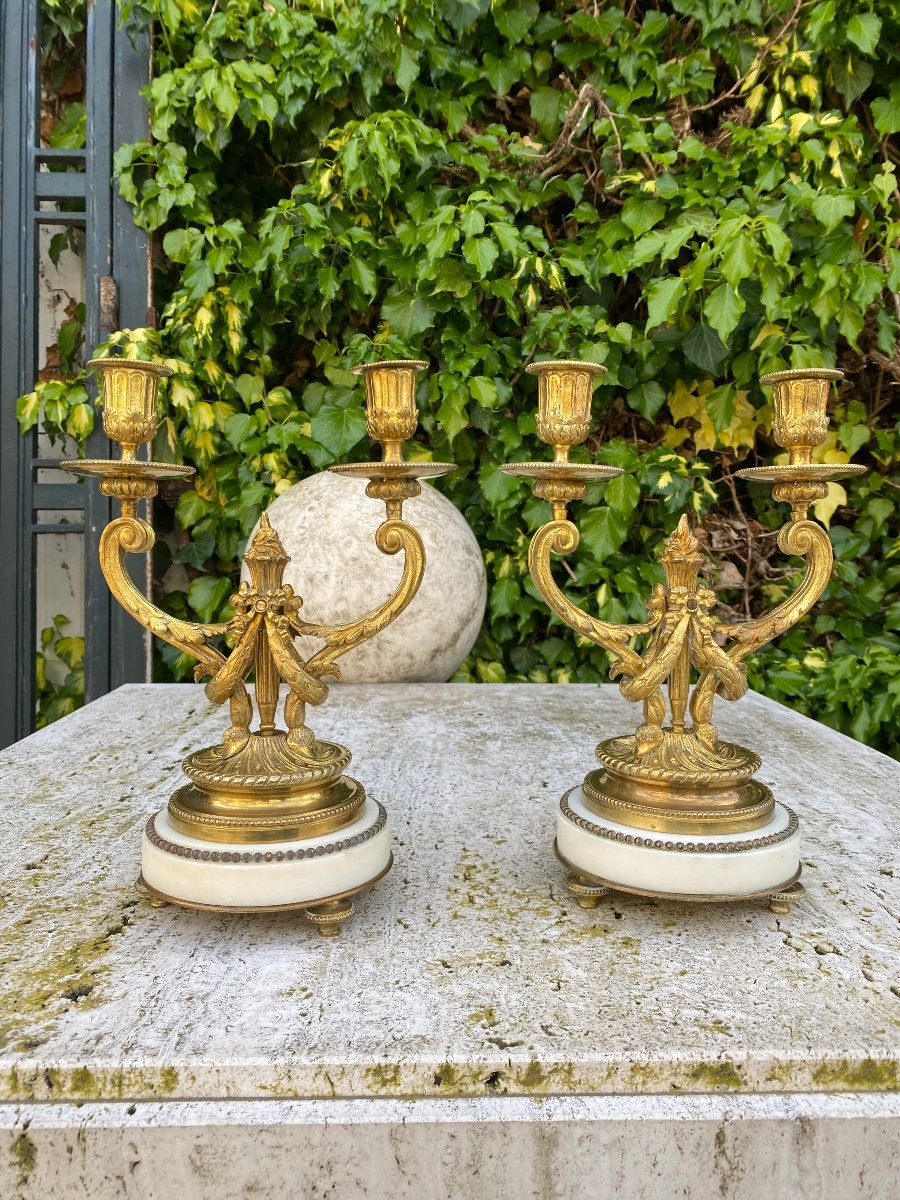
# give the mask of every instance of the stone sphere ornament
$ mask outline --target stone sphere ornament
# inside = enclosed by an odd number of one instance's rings
[[[418,594],[405,611],[376,637],[348,652],[340,662],[342,680],[349,682],[444,682],[452,676],[469,653],[477,637],[484,615],[487,588],[484,562],[475,535],[455,505],[433,487],[423,483],[421,495],[404,502],[404,508],[421,535],[425,549],[427,567]],[[352,620],[392,594],[402,574],[403,559],[379,553],[372,540],[382,516],[366,492],[366,480],[322,472],[308,477],[274,499],[266,513],[291,560],[285,567],[284,579],[304,601],[300,616],[306,621],[339,623]],[[320,641],[299,635],[295,642],[302,657],[314,653]]]

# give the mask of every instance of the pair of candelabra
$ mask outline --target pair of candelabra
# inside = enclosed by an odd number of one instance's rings
[[[219,744],[193,753],[182,764],[188,781],[145,826],[140,877],[154,904],[246,912],[302,909],[324,935],[335,935],[353,910],[351,898],[381,879],[393,863],[386,810],[346,773],[351,755],[343,746],[316,738],[305,722],[306,706],[326,699],[325,676],[341,678],[336,660],[392,622],[414,598],[426,567],[422,539],[403,518],[403,503],[421,493],[421,479],[448,473],[454,464],[404,461],[402,446],[416,432],[416,374],[428,364],[407,360],[364,365],[368,434],[382,445],[381,461],[333,466],[332,471],[368,479],[366,495],[385,504],[386,517],[375,533],[376,546],[387,555],[404,551],[403,575],[391,598],[354,622],[330,626],[304,621],[301,598],[282,579],[288,556],[265,514],[245,556],[250,576],[231,599],[234,616],[225,623],[192,623],[159,610],[131,581],[125,554],[147,553],[155,542],[151,526],[137,515],[138,502],[155,496],[159,480],[191,476],[192,467],[138,460],[137,449],[156,435],[158,379],[172,372],[162,363],[100,358],[104,429],[123,451],[119,460],[78,460],[61,464],[76,474],[100,476],[101,491],[121,503],[121,515],[105,528],[100,543],[100,563],[113,596],[144,628],[195,658],[210,701],[230,704],[230,725]],[[584,497],[588,483],[622,474],[617,467],[569,462],[569,450],[589,435],[592,390],[604,367],[583,361],[546,361],[525,368],[538,377],[538,434],[554,451],[554,461],[507,464],[502,471],[534,479],[533,492],[551,504],[552,518],[531,539],[528,567],[541,596],[562,621],[608,652],[625,697],[643,703],[643,720],[635,734],[602,741],[595,751],[601,765],[562,798],[557,818],[556,853],[567,869],[567,886],[583,907],[593,907],[608,888],[655,896],[708,901],[766,897],[779,912],[801,891],[798,818],[753,777],[761,761],[751,750],[720,740],[711,719],[714,696],[737,700],[747,689],[742,659],[798,621],[818,599],[831,573],[832,553],[827,531],[807,517],[808,506],[827,493],[827,481],[861,471],[857,465],[812,464],[812,451],[826,437],[828,388],[842,373],[828,369],[789,371],[763,378],[774,386],[774,437],[789,453],[789,464],[743,470],[740,475],[774,484],[773,497],[791,504],[792,518],[779,532],[780,549],[806,558],[804,579],[790,597],[759,619],[729,625],[714,616],[715,595],[697,576],[703,558],[685,515],[664,545],[665,581],[650,592],[647,622],[630,625],[601,622],[569,601],[553,581],[550,555],[573,553],[580,539],[566,506]],[[323,647],[303,661],[293,641],[300,634],[321,638]],[[246,681],[252,671],[258,720],[256,729]],[[282,680],[287,686],[282,728],[276,723]]]

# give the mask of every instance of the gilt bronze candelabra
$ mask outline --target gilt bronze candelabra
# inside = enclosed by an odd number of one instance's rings
[[[538,376],[538,435],[555,450],[553,462],[506,464],[504,472],[533,479],[533,493],[551,503],[552,519],[534,534],[529,549],[529,568],[536,587],[552,611],[571,628],[607,651],[622,694],[643,704],[643,720],[634,734],[603,739],[595,750],[600,765],[563,796],[557,818],[556,853],[568,872],[567,885],[583,907],[593,907],[608,889],[660,897],[704,901],[768,897],[773,910],[783,913],[800,893],[799,820],[755,775],[762,762],[754,751],[720,739],[712,720],[714,698],[737,700],[748,690],[743,659],[798,622],[816,602],[829,580],[834,556],[826,529],[806,516],[810,504],[826,495],[828,481],[862,472],[863,466],[812,463],[812,452],[825,438],[828,429],[827,402],[831,382],[843,378],[840,371],[824,369],[784,371],[761,378],[773,387],[773,437],[789,454],[789,463],[741,470],[738,476],[773,484],[773,498],[791,504],[791,519],[777,534],[780,551],[805,558],[805,575],[796,590],[773,610],[756,619],[731,624],[715,616],[716,595],[698,576],[703,557],[686,515],[666,542],[662,558],[666,581],[650,592],[645,623],[621,624],[601,621],[570,602],[553,579],[550,555],[574,553],[580,541],[577,526],[567,518],[567,505],[584,497],[588,483],[622,474],[618,468],[569,462],[570,448],[586,440],[590,427],[591,395],[602,366],[574,360],[531,363],[526,370]],[[634,647],[639,637],[646,638],[642,652]]]
[[[208,677],[205,693],[216,704],[230,703],[230,724],[219,744],[190,754],[182,766],[188,780],[148,822],[143,836],[141,881],[156,905],[171,903],[193,908],[248,912],[302,909],[323,935],[336,935],[353,910],[350,898],[375,883],[392,865],[386,808],[367,796],[362,785],[344,773],[352,756],[342,745],[317,739],[305,723],[306,706],[322,704],[329,692],[323,677],[341,678],[336,659],[386,628],[412,601],[424,576],[425,556],[420,534],[403,519],[403,502],[420,494],[420,478],[444,475],[454,464],[403,461],[402,446],[416,430],[416,376],[426,363],[406,360],[364,366],[368,434],[383,445],[382,461],[334,466],[331,470],[368,479],[366,495],[385,504],[386,517],[375,533],[377,549],[387,554],[405,553],[402,577],[392,596],[357,621],[333,626],[308,623],[301,615],[302,600],[282,578],[288,556],[265,515],[244,557],[251,576],[231,598],[234,616],[223,623],[196,623],[178,619],[155,606],[130,580],[125,554],[148,554],[155,542],[152,526],[137,515],[138,502],[156,496],[159,480],[193,475],[191,467],[137,460],[137,448],[156,436],[158,383],[172,371],[161,363],[99,358],[88,364],[101,374],[104,430],[123,450],[119,460],[77,460],[60,464],[77,475],[99,475],[101,491],[121,503],[121,515],[110,522],[101,536],[100,561],[109,589],[126,611],[154,634],[197,660],[195,678]],[[300,633],[319,638],[325,645],[304,662],[292,640]],[[252,730],[253,708],[246,680],[253,673],[258,726]],[[282,681],[287,685],[282,728],[277,721]]]

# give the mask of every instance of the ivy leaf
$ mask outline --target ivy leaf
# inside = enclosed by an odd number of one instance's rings
[[[498,398],[498,391],[496,383],[492,380],[484,376],[477,376],[469,379],[469,392],[483,407],[492,408],[496,406]]]
[[[79,636],[68,636],[57,639],[53,647],[55,653],[70,669],[74,669],[82,665],[84,660],[85,642],[84,638]]]
[[[539,15],[539,5],[538,0],[512,0],[509,6],[502,9],[494,8],[493,13],[494,22],[498,30],[512,44],[519,43],[532,28]]]
[[[734,415],[735,407],[735,388],[733,384],[725,384],[708,393],[705,399],[705,406],[711,420],[716,433],[720,433],[730,425]]]
[[[838,436],[840,441],[848,455],[852,458],[861,447],[868,442],[871,436],[871,430],[864,424],[853,424],[848,421],[839,425]]]
[[[533,90],[530,97],[530,114],[538,126],[542,136],[549,140],[556,135],[562,120],[562,115],[566,107],[566,99],[562,92],[552,87],[540,87]]]
[[[193,299],[198,299],[203,296],[213,288],[215,281],[215,277],[211,269],[205,260],[201,259],[187,265],[182,278],[182,283],[189,297]]]
[[[685,281],[680,275],[661,279],[654,281],[647,290],[648,314],[646,330],[659,326],[667,322],[676,309],[678,302],[685,290]]]
[[[817,220],[829,231],[837,227],[843,219],[851,217],[855,210],[855,204],[853,199],[845,195],[834,192],[824,192],[814,197],[811,203],[811,209]]]
[[[492,239],[481,237],[470,237],[463,243],[463,257],[477,269],[482,279],[488,276],[499,254],[498,248]]]
[[[437,418],[444,430],[449,442],[453,443],[455,439],[469,424],[466,402],[468,398],[467,389],[462,386],[458,386],[445,393],[442,403],[437,411]]]
[[[179,524],[184,529],[189,529],[204,517],[208,515],[212,507],[209,501],[204,500],[195,490],[191,489],[179,495],[176,511]]]
[[[872,101],[871,106],[872,114],[877,131],[883,137],[900,131],[900,81],[894,81],[891,86],[888,98],[880,97]]]
[[[360,256],[356,256],[351,260],[350,271],[354,282],[369,299],[373,298],[377,291],[377,278],[375,272],[367,262]]]
[[[789,261],[793,248],[791,240],[776,221],[772,219],[764,219],[762,227],[763,236],[772,250],[776,262],[782,264]]]
[[[704,305],[704,314],[708,322],[724,342],[735,329],[746,306],[744,299],[736,289],[728,282],[723,282],[710,294]]]
[[[638,237],[645,233],[661,220],[666,215],[666,207],[654,198],[642,197],[630,197],[624,204],[621,214],[622,219],[628,228]]]
[[[188,590],[188,602],[193,610],[199,617],[202,622],[207,623],[213,621],[225,600],[232,591],[232,585],[230,580],[226,578],[217,578],[213,576],[203,576],[192,581]]]
[[[362,439],[366,431],[366,415],[361,407],[344,407],[331,403],[324,403],[311,420],[312,436],[333,455],[338,458],[343,456]]]
[[[483,71],[484,77],[490,84],[495,95],[500,96],[506,95],[518,78],[518,69],[510,58],[497,58],[494,54],[486,53],[483,58]]]
[[[434,324],[435,312],[425,300],[409,292],[399,292],[385,298],[381,310],[382,319],[388,323],[392,332],[407,340],[416,337]]]
[[[197,535],[174,555],[174,561],[186,563],[198,569],[202,569],[211,558],[215,549],[215,534],[208,529]]]
[[[400,50],[400,60],[395,72],[395,79],[398,86],[407,96],[419,73],[419,53],[403,43]]]
[[[687,359],[702,370],[713,375],[728,352],[716,330],[706,323],[700,322],[687,334],[682,344],[683,353]]]
[[[83,444],[94,428],[94,411],[92,405],[85,403],[81,403],[73,406],[70,410],[66,419],[66,430],[79,444]]]
[[[660,410],[666,399],[665,393],[660,384],[654,381],[640,383],[627,392],[627,404],[651,422]]]
[[[25,433],[32,429],[38,422],[40,415],[40,399],[37,392],[33,391],[18,398],[16,402],[16,415],[21,431]]]
[[[848,108],[866,91],[872,81],[874,73],[871,63],[859,59],[852,54],[846,57],[836,60],[832,68],[832,75],[835,86]]]
[[[604,506],[592,509],[579,524],[582,539],[597,560],[601,560],[618,551],[625,537],[626,529],[622,516],[613,508]]]
[[[610,480],[606,485],[604,495],[605,503],[626,517],[634,510],[640,498],[640,486],[632,475],[624,474]]]
[[[224,426],[224,433],[231,445],[236,449],[240,449],[245,442],[259,432],[255,417],[246,413],[236,413],[226,419]]]
[[[491,590],[490,606],[492,615],[496,617],[506,616],[515,611],[516,605],[520,598],[520,588],[516,580],[509,576],[505,576],[495,581]]]
[[[871,55],[877,47],[881,28],[881,19],[875,14],[871,12],[855,13],[850,19],[846,28],[847,39],[856,44],[863,53]]]
[[[519,480],[500,471],[494,463],[488,462],[482,466],[479,472],[479,482],[483,495],[491,506],[497,506],[519,490]]]
[[[728,241],[722,260],[722,272],[728,282],[736,287],[752,273],[757,257],[757,249],[755,241],[749,233],[742,231]]]

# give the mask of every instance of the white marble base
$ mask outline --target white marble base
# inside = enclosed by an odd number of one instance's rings
[[[756,895],[791,883],[800,869],[800,836],[796,815],[778,803],[768,824],[751,831],[719,835],[687,835],[675,842],[675,835],[656,834],[595,815],[585,804],[581,786],[564,794],[557,817],[557,848],[565,861],[590,876],[635,891],[687,897],[735,897]]]
[[[355,891],[384,873],[391,859],[391,837],[384,808],[368,797],[359,820],[337,832],[306,839],[266,843],[213,843],[191,837],[175,829],[163,807],[144,830],[141,851],[141,875],[149,888],[183,904],[245,911],[299,906]]]

